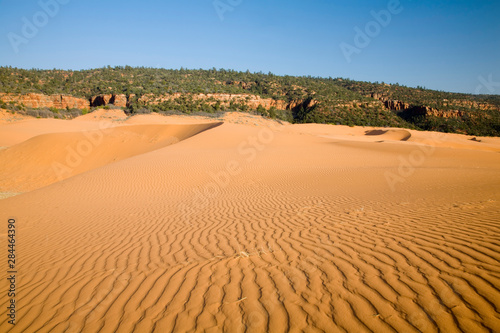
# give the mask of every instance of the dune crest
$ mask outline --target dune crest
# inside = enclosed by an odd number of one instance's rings
[[[366,137],[367,136],[375,136],[380,139],[383,140],[403,141],[407,141],[411,138],[411,134],[409,131],[403,130],[369,130],[365,132]]]
[[[102,128],[97,130],[65,133],[56,133],[39,135],[21,143],[0,151],[0,192],[27,192],[73,176],[108,164],[174,144],[206,130],[217,126],[222,123],[210,123],[208,124],[182,125],[140,125],[113,127],[106,125]]]

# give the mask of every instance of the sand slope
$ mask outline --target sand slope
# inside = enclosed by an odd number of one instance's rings
[[[95,168],[37,190],[0,201],[0,221],[15,215],[18,221],[20,269],[18,323],[13,329],[6,322],[3,309],[0,330],[10,332],[222,332],[299,332],[373,332],[500,331],[500,153],[439,146],[457,139],[414,136],[406,140],[403,132],[386,132],[383,140],[356,128],[358,134],[333,126],[245,125],[228,122],[171,145],[156,146],[153,150]],[[6,293],[1,292],[0,301],[5,305]],[[157,126],[148,130],[163,133]],[[5,222],[1,232],[4,240]]]
[[[79,132],[47,134],[37,136],[0,152],[0,190],[5,189],[18,192],[26,192],[73,176],[92,169],[136,155],[141,154],[176,143],[210,128],[219,125],[213,123],[202,125],[141,125],[104,128],[96,130]]]

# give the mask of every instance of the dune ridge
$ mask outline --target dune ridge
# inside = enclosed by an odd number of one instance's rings
[[[222,123],[210,123],[212,124],[188,125],[140,125],[113,127],[106,125],[99,129],[79,132],[42,134],[29,139],[21,143],[0,152],[0,192],[5,187],[10,191],[24,192],[39,188],[101,166],[176,143]]]
[[[356,129],[360,134],[349,141],[350,135],[338,136],[338,127],[306,126],[256,126],[226,123],[162,148],[153,150],[93,169],[16,197],[0,200],[0,219],[16,214],[23,246],[18,249],[24,269],[20,271],[18,322],[14,329],[7,324],[2,311],[0,330],[8,332],[186,332],[191,331],[266,332],[306,331],[315,332],[365,332],[498,331],[500,327],[500,155],[496,152],[438,146],[456,139],[445,138],[432,149],[423,150],[413,134],[407,141],[378,142],[376,136],[365,136],[366,129]],[[388,171],[400,176],[401,159],[410,160],[418,150],[427,152],[424,161],[391,190],[385,175]],[[0,300],[4,305],[6,294],[1,293]]]

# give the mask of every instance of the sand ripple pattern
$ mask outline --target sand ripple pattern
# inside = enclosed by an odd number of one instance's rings
[[[0,202],[1,217],[15,210],[20,223],[20,266],[18,324],[13,328],[1,316],[0,331],[7,332],[435,332],[500,332],[500,199],[498,169],[494,173],[422,167],[405,185],[404,191],[393,193],[387,189],[381,167],[361,168],[338,163],[339,156],[353,154],[350,147],[330,145],[315,138],[293,150],[283,150],[281,134],[249,164],[241,163],[242,171],[203,205],[193,204],[194,193],[213,180],[207,171],[219,172],[230,159],[243,160],[233,148],[219,149],[215,143],[207,142],[214,133],[226,134],[225,125],[174,145],[89,172],[37,191]],[[312,159],[311,163],[292,163],[297,150]],[[2,290],[0,298],[4,305],[6,293]],[[213,143],[214,149],[198,148]],[[311,148],[315,141],[321,154]],[[381,152],[372,151],[373,158]]]

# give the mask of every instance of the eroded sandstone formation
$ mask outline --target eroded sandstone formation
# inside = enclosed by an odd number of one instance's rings
[[[43,107],[60,109],[71,108],[83,109],[89,107],[89,101],[86,99],[74,97],[66,95],[48,95],[32,93],[22,95],[16,94],[4,93],[0,93],[0,99],[6,103],[13,102],[18,105],[23,105],[27,107],[34,108],[45,108]]]
[[[103,94],[105,95],[101,95],[93,96],[90,101],[90,106],[94,107],[105,106],[111,104],[112,104],[118,107],[126,107],[127,105],[127,98],[125,94]]]
[[[180,98],[189,98],[197,101],[202,100],[206,102],[207,104],[212,105],[218,102],[226,107],[229,107],[231,103],[237,103],[246,105],[251,109],[257,109],[259,105],[268,110],[273,107],[282,110],[291,110],[305,103],[305,100],[295,100],[288,103],[282,100],[277,100],[270,98],[263,98],[257,95],[247,94],[187,94],[176,93],[172,94],[168,94],[157,96],[151,94],[147,94],[140,97],[138,101],[143,103],[156,105],[166,101],[174,100]],[[312,107],[318,103],[314,100],[309,100],[307,107]]]
[[[250,109],[256,110],[260,105],[267,110],[274,108],[281,110],[294,110],[301,107],[308,108],[314,107],[318,102],[313,99],[299,99],[289,102],[267,98],[263,98],[257,95],[249,94],[208,94],[174,93],[160,95],[148,94],[141,96],[137,101],[146,105],[155,105],[178,99],[184,99],[204,102],[210,105],[215,105],[216,103],[227,108],[231,108],[231,103],[245,105]],[[0,93],[0,100],[7,103],[12,102],[18,105],[23,105],[30,108],[85,109],[92,107],[101,107],[109,105],[114,105],[118,107],[126,107],[137,98],[134,93],[128,96],[124,94],[105,94],[94,96],[89,100],[66,95],[47,95],[34,93],[22,94]],[[459,110],[444,110],[427,106],[415,105],[391,98],[386,95],[375,93],[366,96],[373,98],[385,108],[392,111],[402,111],[416,115],[432,116],[442,118],[455,118],[464,117],[466,112]],[[487,103],[480,103],[464,101],[452,101],[444,100],[444,104],[447,108],[451,106],[472,107],[487,111],[493,107]],[[359,107],[363,105],[370,107],[377,106],[372,103],[354,101],[350,103],[337,104],[333,107]]]
[[[416,106],[397,100],[391,99],[385,95],[376,93],[373,93],[369,96],[382,102],[386,108],[392,111],[404,111],[411,115],[431,116],[441,118],[460,118],[465,116],[466,112],[459,110],[444,110],[427,106]],[[460,107],[477,108],[483,110],[494,110],[495,107],[487,103],[480,103],[469,101],[454,100],[454,101],[443,100],[443,105],[447,107],[453,106]]]

